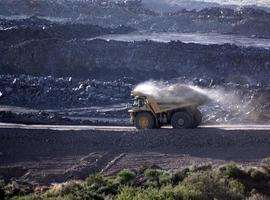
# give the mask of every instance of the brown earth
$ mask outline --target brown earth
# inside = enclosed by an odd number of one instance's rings
[[[202,128],[186,130],[163,129],[157,130],[137,131],[133,129],[105,130],[67,130],[63,131],[57,130],[2,128],[0,131],[0,175],[8,180],[12,179],[16,180],[42,184],[48,184],[56,182],[63,182],[72,179],[82,179],[93,173],[101,172],[105,174],[113,174],[124,168],[139,169],[145,167],[158,166],[165,169],[177,169],[186,167],[195,164],[210,163],[216,166],[232,161],[244,165],[258,166],[263,158],[270,157],[270,130],[224,130],[217,128]]]

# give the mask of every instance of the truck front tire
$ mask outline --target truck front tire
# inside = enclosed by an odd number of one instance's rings
[[[151,113],[147,112],[140,112],[142,113],[138,113],[135,117],[135,127],[138,129],[151,129],[155,128],[155,121],[154,117]]]
[[[171,118],[171,123],[172,127],[176,129],[180,129],[191,128],[193,124],[193,119],[192,115],[187,112],[177,112],[173,114]]]

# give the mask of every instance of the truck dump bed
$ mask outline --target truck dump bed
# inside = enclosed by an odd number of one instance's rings
[[[179,94],[176,99],[168,97],[163,97],[159,99],[156,99],[154,96],[146,94],[139,92],[134,92],[133,90],[132,95],[135,96],[143,96],[147,99],[148,103],[156,113],[166,112],[166,111],[184,108],[187,107],[197,107],[204,104],[207,100],[208,98],[204,95],[197,93],[199,94],[189,96],[185,95],[182,96]]]

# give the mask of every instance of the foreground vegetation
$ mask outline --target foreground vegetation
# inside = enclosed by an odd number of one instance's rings
[[[157,200],[207,200],[211,199],[224,200],[265,200],[270,199],[270,159],[266,159],[262,163],[261,167],[257,168],[242,168],[232,163],[214,170],[211,165],[194,166],[180,171],[174,172],[165,171],[158,168],[145,169],[138,171],[122,170],[115,176],[107,177],[99,174],[90,176],[84,181],[72,181],[65,183],[52,186],[44,191],[27,191],[14,182],[10,183],[0,182],[0,199],[9,200],[93,200]]]

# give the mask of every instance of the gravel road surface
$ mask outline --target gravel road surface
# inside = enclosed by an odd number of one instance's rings
[[[105,174],[113,174],[124,168],[128,168],[139,169],[145,167],[158,166],[162,168],[175,170],[195,164],[210,163],[216,166],[232,161],[244,165],[258,166],[261,160],[270,156],[270,125],[233,125],[203,126],[196,129],[180,130],[175,130],[168,127],[152,130],[138,131],[131,127],[109,127],[87,126],[59,126],[8,124],[1,123],[0,126],[0,175],[6,179],[12,179],[43,184],[47,184],[66,181],[72,179],[83,179],[92,173],[101,172]]]

